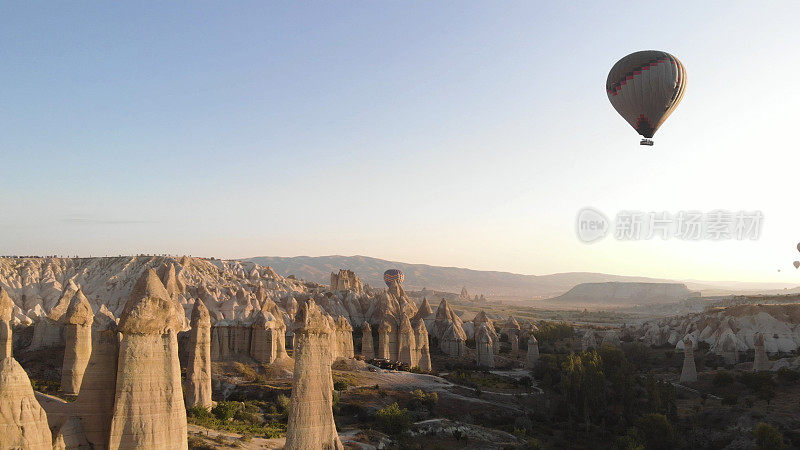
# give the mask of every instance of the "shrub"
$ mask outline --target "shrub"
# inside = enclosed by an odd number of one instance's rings
[[[726,386],[730,384],[734,381],[734,377],[730,373],[726,372],[717,372],[714,376],[712,382],[714,386],[718,387],[722,387]]]
[[[193,406],[187,410],[187,414],[189,417],[201,419],[207,419],[211,417],[211,413],[210,413],[209,409],[201,406]]]
[[[641,435],[645,443],[645,448],[649,450],[657,450],[662,449],[667,450],[677,448],[677,442],[674,428],[665,415],[655,413],[643,416],[637,423],[637,428],[641,431]]]
[[[754,432],[756,443],[756,448],[760,450],[780,450],[786,448],[781,434],[779,430],[773,426],[762,422],[757,425]]]
[[[728,395],[724,396],[721,403],[724,405],[734,406],[739,403],[738,402],[738,396],[734,394],[730,394],[732,395]]]
[[[783,383],[788,384],[793,384],[800,380],[800,373],[797,372],[788,368],[784,367],[777,371],[777,376],[779,380]]]
[[[276,402],[278,407],[282,414],[288,415],[291,407],[291,402],[290,398],[282,394],[277,397]]]
[[[222,421],[229,421],[233,419],[236,413],[242,406],[239,402],[225,401],[221,401],[223,402],[218,402],[216,406],[212,408],[211,413],[218,419]]]
[[[553,343],[562,339],[566,339],[574,337],[575,333],[574,327],[568,323],[562,322],[555,323],[551,322],[542,322],[540,325],[538,330],[533,333],[534,335],[540,343]]]
[[[775,382],[772,378],[772,374],[768,372],[748,372],[750,373],[745,373],[740,376],[739,380],[749,388],[754,391],[762,391],[769,390],[775,386]]]
[[[334,390],[339,391],[343,391],[347,389],[348,385],[346,381],[342,380],[338,380],[334,382],[333,386]]]
[[[431,411],[432,411],[438,403],[439,398],[437,392],[426,393],[420,389],[417,389],[411,392],[412,398],[411,402],[409,403],[409,407],[414,410],[418,410],[424,407]]]
[[[388,434],[399,434],[409,429],[411,425],[411,419],[406,409],[400,408],[397,402],[395,402],[388,406],[379,410],[377,413],[377,423],[379,428]]]
[[[535,450],[539,450],[541,447],[540,441],[538,439],[534,438],[530,438],[526,443],[525,447],[526,449]]]

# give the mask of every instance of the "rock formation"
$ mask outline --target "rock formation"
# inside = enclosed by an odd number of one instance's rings
[[[782,352],[787,353],[792,352],[800,347],[800,304],[793,304],[745,304],[733,305],[700,312],[649,321],[630,330],[631,337],[639,339],[647,345],[663,345],[667,343],[675,345],[678,350],[682,349],[682,340],[684,336],[691,334],[696,342],[706,342],[713,353],[724,356],[722,343],[728,335],[732,335],[733,343],[739,353],[755,348],[754,339],[755,333],[761,332],[765,340],[765,352],[770,353]]]
[[[436,317],[433,328],[433,334],[439,339],[439,346],[442,351],[450,356],[461,357],[465,355],[465,344],[467,337],[462,326],[463,322],[459,316],[452,310],[446,299],[442,299],[436,313]]]
[[[665,303],[676,303],[694,296],[699,296],[698,292],[690,291],[684,284],[676,283],[630,282],[602,282],[598,283],[582,283],[575,286],[565,293],[550,300],[566,305],[574,305],[599,304],[613,306],[630,306]]]
[[[73,415],[68,417],[62,425],[52,430],[53,438],[53,450],[94,449],[98,447],[93,447],[87,439],[81,420],[77,417]]]
[[[451,325],[447,328],[439,339],[439,347],[447,355],[455,357],[464,357],[466,354],[466,336],[459,323],[451,323]]]
[[[471,299],[466,287],[462,287],[462,288],[461,292],[459,296],[459,300],[465,302],[469,302]]]
[[[511,353],[516,355],[519,351],[519,339],[517,335],[513,335],[510,337],[511,349]]]
[[[378,358],[397,361],[398,360],[397,345],[397,338],[398,330],[394,318],[390,316],[386,316],[380,325],[378,331],[379,340],[378,345]]]
[[[29,346],[29,350],[36,350],[41,348],[60,345],[64,344],[64,329],[62,319],[68,308],[72,298],[80,288],[70,279],[58,301],[46,315],[42,315],[34,325],[34,332]]]
[[[290,412],[287,426],[285,450],[325,449],[344,449],[336,431],[332,409],[332,397],[333,383],[330,365],[334,356],[330,353],[331,329],[328,322],[314,301],[310,299],[303,301],[295,319],[295,363]]]
[[[723,339],[721,344],[722,350],[722,355],[725,363],[729,365],[733,365],[738,363],[738,350],[735,338],[732,334],[727,334]]]
[[[691,383],[697,381],[697,372],[694,358],[693,343],[690,337],[686,336],[683,341],[684,345],[684,361],[682,371],[680,377],[680,383]]]
[[[414,324],[415,340],[417,348],[417,356],[418,362],[417,364],[420,369],[427,372],[432,370],[430,355],[429,341],[427,329],[423,320],[417,320]]]
[[[354,356],[354,347],[352,333],[353,329],[348,320],[344,316],[339,316],[335,321],[334,331],[332,334],[335,345],[336,353],[334,354],[334,358],[339,358],[352,359]]]
[[[340,269],[338,274],[332,272],[330,278],[330,290],[334,291],[339,290],[351,290],[359,292],[364,292],[364,286],[362,282],[352,270]]]
[[[252,332],[250,336],[249,354],[254,360],[264,363],[272,363],[285,355],[285,332],[286,328],[283,320],[268,309],[262,309],[257,315],[256,319],[252,326]],[[239,338],[246,342],[247,336],[246,333]],[[238,346],[234,344],[234,353]],[[240,345],[246,346],[244,342]],[[235,332],[233,336],[238,336]]]
[[[186,414],[182,391],[177,339],[176,335],[185,320],[182,307],[170,297],[154,270],[150,269],[142,275],[134,288],[121,316],[118,329],[122,335],[119,352],[114,411],[110,429],[109,448],[154,449],[184,449],[188,448]]]
[[[361,352],[362,355],[365,360],[375,359],[375,354],[372,330],[368,322],[364,322],[362,329]]]
[[[428,301],[427,298],[423,298],[423,300],[420,305],[415,315],[411,318],[412,324],[419,320],[423,320],[429,332],[433,329],[434,324],[436,315],[435,315],[433,310]]]
[[[437,309],[433,329],[433,333],[437,338],[443,335],[448,328],[455,323],[456,325],[463,330],[462,326],[463,322],[459,316],[453,311],[446,299],[443,298],[440,303],[439,307]]]
[[[182,292],[176,272],[175,263],[166,264],[166,263],[161,266],[158,274],[160,279],[161,279],[166,290],[171,299],[178,301]]]
[[[530,369],[534,369],[539,359],[539,354],[538,341],[532,333],[528,339],[528,347],[526,357],[526,368]]]
[[[408,364],[410,368],[417,366],[418,360],[418,353],[414,330],[408,317],[403,315],[401,319],[398,336],[398,360],[402,363]]]
[[[769,359],[765,350],[765,339],[762,333],[756,333],[754,337],[755,354],[753,366],[753,371],[766,371],[771,369],[771,363]]]
[[[487,324],[488,328],[487,332],[491,335],[494,346],[494,351],[495,355],[499,354],[500,346],[500,338],[496,331],[492,322],[486,314],[484,310],[481,310],[473,319],[472,321],[474,325],[474,330],[477,330],[481,324]]]
[[[587,330],[582,339],[581,344],[581,351],[585,352],[592,350],[599,350],[599,348],[595,336],[594,332],[591,330]]]
[[[517,320],[511,315],[501,329],[500,334],[508,336],[509,340],[512,335],[520,336],[519,335],[521,331],[521,328]]]
[[[182,303],[185,317],[190,317],[192,310],[191,299],[200,298],[208,308],[212,319],[212,324],[220,320],[238,320],[244,318],[248,309],[254,307],[249,301],[245,304],[239,300],[254,298],[254,292],[261,286],[265,296],[275,301],[295,295],[321,290],[323,286],[277,275],[271,268],[244,261],[218,260],[184,257],[179,258],[156,256],[128,256],[124,257],[80,258],[0,258],[0,286],[9,286],[8,293],[19,307],[15,309],[15,320],[25,324],[34,323],[35,331],[30,346],[31,350],[64,344],[61,318],[66,311],[69,302],[79,286],[96,312],[104,306],[119,318],[132,289],[142,274],[151,268],[157,268],[170,296]]]
[[[78,290],[71,300],[64,318],[65,326],[65,339],[66,343],[62,367],[61,392],[70,395],[75,395],[79,393],[85,370],[90,358],[92,350],[92,325],[94,318],[91,306],[81,290]]]
[[[184,385],[185,403],[187,408],[197,406],[209,409],[212,405],[211,352],[211,324],[209,312],[201,300],[195,300],[191,318],[191,328],[189,335],[188,361]]]
[[[488,330],[488,326],[486,323],[482,323],[475,333],[476,351],[476,362],[478,367],[487,368],[494,368],[494,354],[492,338]]]
[[[86,438],[95,450],[107,449],[111,421],[114,411],[118,360],[119,342],[116,322],[112,317],[98,313],[93,322],[91,354],[85,370],[78,397],[74,404],[75,415],[80,418],[82,427]]]
[[[621,347],[622,344],[620,339],[619,332],[615,330],[608,330],[604,334],[602,342],[603,345],[607,344],[616,347]]]
[[[7,449],[15,449],[52,450],[52,436],[49,428],[46,414],[36,399],[29,379],[25,371],[14,358],[8,357],[0,360],[0,448]]]
[[[12,300],[4,289],[0,286],[0,360],[12,357],[12,330],[11,326],[13,309],[14,304]]]

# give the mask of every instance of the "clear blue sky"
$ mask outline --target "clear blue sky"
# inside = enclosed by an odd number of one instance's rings
[[[42,2],[3,3],[0,7],[0,177],[0,253],[110,255],[146,252],[222,256],[361,254],[404,261],[531,273],[593,271],[683,278],[794,281],[800,277],[791,267],[800,235],[797,193],[798,143],[791,141],[800,102],[798,3],[700,2],[671,3],[453,2],[179,2],[85,4]],[[766,215],[761,239],[756,242],[616,242],[612,238],[591,246],[579,243],[574,234],[575,213],[589,204],[613,216],[617,210],[759,209]],[[633,51],[653,48],[675,53],[687,67],[689,82],[684,102],[657,135],[653,149],[639,148],[637,135],[610,107],[604,89],[606,74],[616,60]]]

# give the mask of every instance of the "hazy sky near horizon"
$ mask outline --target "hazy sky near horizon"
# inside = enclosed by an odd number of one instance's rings
[[[649,3],[537,2],[336,2],[151,2],[94,4],[19,2],[0,4],[0,177],[0,254],[104,254],[167,253],[227,257],[359,254],[394,260],[533,274],[584,271],[688,279],[799,282],[800,272],[792,268],[800,235],[797,185],[800,156],[794,134],[800,104],[798,2],[685,2],[656,7]],[[609,237],[589,246],[575,236],[575,214],[589,205],[612,217],[619,211],[759,210],[765,218],[757,241],[684,242],[677,239],[622,242]],[[662,49],[679,57],[688,70],[688,88],[682,104],[655,137],[654,148],[639,147],[637,135],[612,108],[603,89],[609,68],[622,56],[641,49]]]

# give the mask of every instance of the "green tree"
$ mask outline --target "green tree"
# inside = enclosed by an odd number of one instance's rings
[[[661,414],[656,413],[643,416],[637,423],[637,427],[640,431],[646,449],[651,450],[669,450],[677,447],[677,441],[675,431],[672,425],[667,418],[667,417]]]
[[[379,410],[377,413],[377,422],[380,429],[389,434],[399,434],[410,428],[411,420],[407,410],[400,408],[397,402],[395,402],[388,406]]]

